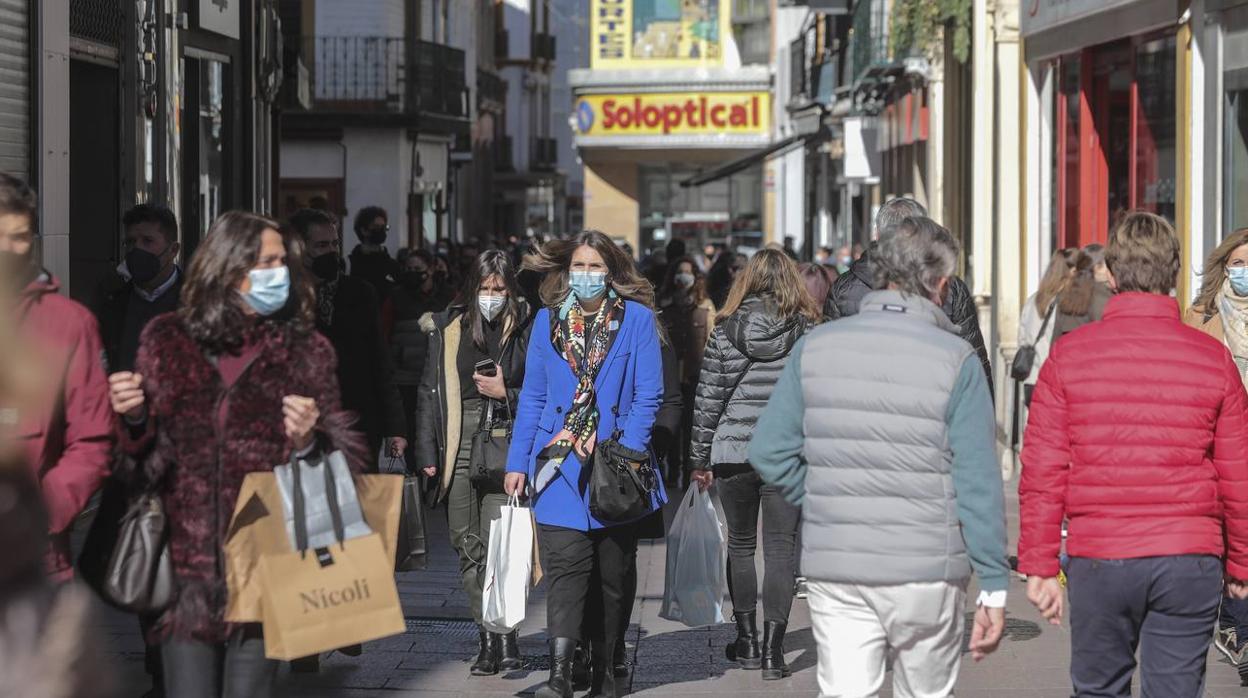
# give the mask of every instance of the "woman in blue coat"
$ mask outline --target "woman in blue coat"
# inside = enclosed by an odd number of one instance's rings
[[[617,441],[621,452],[632,456],[652,486],[650,507],[657,509],[667,500],[650,453],[651,434],[664,391],[659,329],[653,310],[653,289],[611,239],[597,231],[586,231],[571,239],[548,242],[525,266],[546,275],[541,287],[542,308],[535,316],[508,460],[507,493],[531,492],[545,577],[549,580],[547,632],[552,656],[550,681],[537,692],[538,698],[570,698],[572,694],[571,664],[577,641],[588,640],[594,648],[593,685],[599,695],[616,696],[610,660],[631,600],[625,580],[638,537],[637,522],[603,522],[591,514],[588,485],[595,448],[608,441]],[[583,618],[591,636],[580,637]]]

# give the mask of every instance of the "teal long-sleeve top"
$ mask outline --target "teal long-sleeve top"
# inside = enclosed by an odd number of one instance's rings
[[[1003,485],[995,448],[995,419],[991,398],[982,366],[972,353],[963,363],[949,401],[946,417],[957,509],[969,558],[983,591],[999,591],[1007,588],[1009,571],[1006,559],[1006,538]],[[800,506],[804,500],[807,463],[803,455],[805,440],[803,424],[805,407],[801,381],[801,361],[805,337],[796,346],[757,424],[749,450],[750,463],[763,480],[778,487],[786,500]]]

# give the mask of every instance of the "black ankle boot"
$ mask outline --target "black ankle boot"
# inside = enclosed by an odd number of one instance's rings
[[[572,698],[573,694],[572,677],[572,662],[576,647],[576,640],[569,638],[554,638],[549,641],[551,660],[550,678],[546,684],[538,688],[535,694],[535,698]]]
[[[501,651],[499,657],[499,665],[500,671],[514,671],[522,668],[523,664],[523,660],[518,647],[517,635],[517,631],[514,630],[506,635],[496,635],[500,643]]]
[[[621,640],[617,640],[613,658],[613,672],[616,678],[624,678],[628,676],[630,671],[626,653],[626,644]]]
[[[578,642],[574,651],[571,676],[574,690],[579,691],[585,690],[589,688],[591,683],[591,660],[590,647],[582,643]]]
[[[789,677],[792,673],[785,662],[783,643],[787,623],[777,621],[765,621],[762,648],[762,680],[777,680]]]
[[[590,695],[602,698],[617,698],[620,694],[617,688],[616,675],[614,670],[615,642],[608,644],[600,642],[594,642],[592,650],[592,677]]]
[[[756,622],[756,611],[747,611],[735,612],[734,617],[737,627],[737,639],[726,647],[726,653],[728,660],[736,662],[746,669],[759,669],[762,665],[762,655],[760,651],[758,632]]]
[[[470,669],[470,674],[474,676],[485,676],[497,674],[499,669],[499,645],[496,640],[497,636],[480,627],[479,632],[479,647],[478,654]]]

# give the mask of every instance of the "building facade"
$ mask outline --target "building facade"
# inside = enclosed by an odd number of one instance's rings
[[[712,0],[678,3],[640,3],[629,0],[593,0],[589,16],[589,68],[570,71],[569,80],[574,101],[575,143],[584,167],[584,225],[600,230],[644,255],[676,237],[688,241],[691,252],[710,242],[728,242],[736,246],[757,247],[770,239],[771,224],[764,211],[764,172],[761,161],[697,184],[696,177],[772,144],[773,128],[772,78],[770,67],[770,33],[757,32],[770,18],[770,4]]]
[[[350,220],[362,207],[380,206],[388,212],[391,231],[386,243],[392,250],[409,245],[433,247],[439,240],[456,238],[461,219],[455,215],[455,152],[470,153],[471,102],[478,69],[487,72],[492,66],[481,66],[466,47],[475,47],[478,19],[493,19],[487,4],[476,2],[452,3],[435,0],[413,3],[396,0],[347,1],[318,0],[285,4],[283,16],[292,75],[281,119],[282,170],[278,198],[282,217],[306,206],[325,208],[344,218],[344,241],[348,248],[356,242]]]
[[[188,259],[212,220],[221,212],[235,207],[269,213],[273,178],[272,134],[277,95],[283,77],[279,17],[273,0],[78,0],[59,2],[3,0],[0,13],[0,168],[28,179],[40,192],[41,257],[71,295],[88,302],[121,258],[121,212],[139,202],[167,204],[180,217],[183,258]]]

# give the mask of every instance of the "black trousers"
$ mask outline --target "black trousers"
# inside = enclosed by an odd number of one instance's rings
[[[1068,565],[1071,630],[1071,671],[1075,698],[1129,697],[1138,648],[1141,698],[1197,698],[1203,694],[1207,655],[1216,621],[1223,583],[1222,562],[1215,556],[1189,555],[1118,560],[1107,560],[1073,557]]]
[[[271,695],[278,663],[265,657],[263,636],[259,624],[248,624],[226,643],[218,644],[177,640],[166,641],[161,647],[164,675],[165,696],[172,698],[266,698]]]
[[[801,509],[788,503],[776,488],[763,482],[758,474],[747,464],[723,464],[715,466],[716,482],[728,529],[728,580],[734,611],[756,611],[759,586],[755,564],[759,518],[761,512],[762,522],[764,566],[763,599],[764,620],[787,623],[792,604],[798,555],[796,545]]]
[[[547,633],[549,637],[571,638],[584,641],[606,643],[611,651],[626,628],[635,591],[635,558],[639,531],[635,525],[617,526],[588,532],[539,524],[538,533],[543,572],[549,583],[547,595]]]

